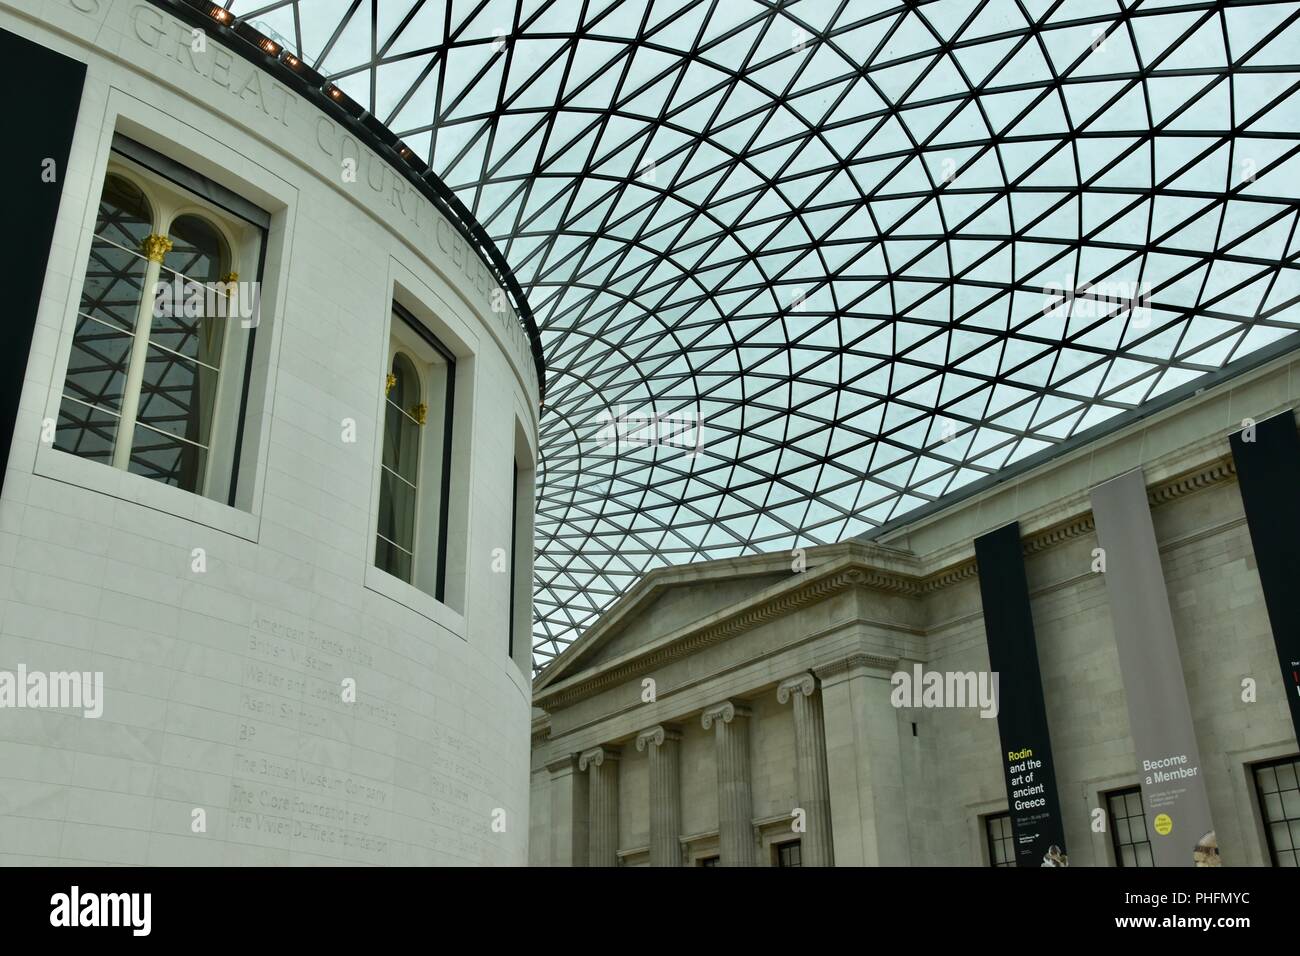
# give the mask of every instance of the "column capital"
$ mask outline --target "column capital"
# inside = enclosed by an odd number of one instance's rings
[[[676,741],[682,738],[681,732],[675,727],[668,725],[656,725],[639,733],[636,738],[636,748],[638,752],[644,751],[648,745],[652,744],[657,747],[661,746],[667,741]]]
[[[165,254],[173,249],[173,241],[165,235],[155,234],[150,234],[140,241],[140,250],[150,262],[160,263],[164,261]]]
[[[705,709],[702,715],[702,727],[707,730],[711,728],[716,719],[724,724],[728,724],[737,718],[748,718],[751,714],[750,709],[731,700],[726,700]]]
[[[577,768],[578,758],[578,754],[574,753],[569,753],[561,756],[551,761],[547,762],[545,766],[551,775],[554,776],[567,772],[574,772]]]
[[[618,760],[620,756],[620,748],[601,745],[582,752],[579,757],[578,764],[580,770],[586,771],[589,766],[601,767],[606,759],[613,761]]]
[[[786,679],[779,684],[777,690],[778,702],[782,704],[788,703],[792,694],[799,693],[809,698],[815,691],[817,686],[817,680],[811,672],[804,672]]]

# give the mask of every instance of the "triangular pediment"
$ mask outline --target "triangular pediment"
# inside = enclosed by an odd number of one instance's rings
[[[584,670],[634,652],[666,635],[742,602],[792,576],[790,555],[781,553],[750,558],[699,563],[675,568],[661,568],[646,575],[603,616],[601,621],[570,647],[533,684],[535,693]]]

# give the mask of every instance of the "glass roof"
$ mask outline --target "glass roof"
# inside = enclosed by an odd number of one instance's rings
[[[650,567],[831,542],[869,531],[1287,337],[1300,323],[1300,158],[1300,4],[1067,0],[948,0],[906,4],[847,0],[291,0],[236,2],[226,5],[297,52],[412,145],[476,215],[513,267],[541,327],[549,380],[541,427],[534,662],[543,667]]]

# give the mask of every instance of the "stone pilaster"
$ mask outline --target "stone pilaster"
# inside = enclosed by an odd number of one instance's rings
[[[805,672],[785,680],[777,688],[778,703],[792,702],[795,732],[796,772],[798,806],[803,810],[806,829],[801,838],[801,858],[803,866],[831,866],[834,862],[824,723],[821,702],[813,674]]]
[[[703,729],[715,728],[720,854],[720,866],[755,866],[754,840],[752,830],[752,800],[749,751],[749,710],[731,701],[724,701],[705,710],[702,716]]]
[[[908,808],[909,796],[903,783],[903,758],[899,712],[891,704],[890,674],[905,667],[902,662],[866,654],[853,654],[843,659],[817,668],[823,707],[831,800],[835,859],[840,866],[911,866]]]
[[[649,770],[650,860],[652,866],[677,867],[682,866],[681,831],[681,802],[679,756],[681,734],[675,728],[659,725],[641,732],[636,739],[636,747],[639,752],[648,749]]]
[[[547,764],[550,780],[550,805],[551,809],[550,836],[551,843],[550,864],[559,867],[586,866],[588,862],[588,787],[578,770],[578,754],[569,754]]]
[[[620,753],[618,748],[599,746],[581,753],[579,760],[579,769],[588,772],[589,792],[589,866],[613,867],[618,865],[619,820],[618,761]]]

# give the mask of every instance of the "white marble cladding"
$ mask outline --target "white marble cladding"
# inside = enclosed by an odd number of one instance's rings
[[[84,95],[68,168],[0,511],[0,669],[103,671],[106,697],[100,720],[52,710],[0,710],[0,864],[523,864],[528,842],[529,641],[517,638],[514,661],[506,655],[509,575],[493,571],[495,548],[510,549],[513,455],[536,448],[537,389],[531,359],[512,314],[492,311],[489,271],[429,204],[316,109],[210,39],[204,52],[192,51],[190,29],[148,3],[125,0],[0,0],[0,26],[88,64]],[[57,406],[99,189],[115,128],[234,191],[272,214],[249,422],[255,493],[247,510],[232,509],[40,446],[41,423]],[[391,300],[396,296],[455,344],[457,363],[453,524],[459,521],[445,604],[371,582],[378,445]],[[361,158],[356,182],[341,177],[341,157]],[[344,702],[341,687],[355,680],[356,703]],[[356,422],[356,442],[341,439],[347,419]],[[191,570],[198,548],[206,554],[206,571]]]

